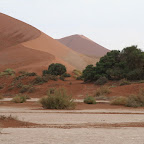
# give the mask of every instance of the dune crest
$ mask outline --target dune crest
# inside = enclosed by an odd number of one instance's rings
[[[111,51],[107,49],[91,40],[83,35],[79,35],[77,34],[75,35],[74,35],[66,37],[60,39],[56,39],[60,42],[66,46],[77,52],[91,57],[95,57],[99,58],[103,56],[108,52]]]
[[[68,47],[62,44],[56,40],[38,30],[30,25],[27,24],[14,18],[8,16],[4,14],[0,13],[0,22],[1,20],[0,27],[0,70],[2,70],[6,68],[13,68],[17,70],[20,70],[37,71],[39,72],[45,68],[47,68],[49,64],[57,62],[57,63],[61,63],[65,65],[67,67],[68,71],[72,71],[73,69],[77,69],[82,70],[89,64],[95,64],[97,60],[76,52]]]

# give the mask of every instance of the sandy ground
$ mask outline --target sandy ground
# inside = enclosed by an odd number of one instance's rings
[[[101,126],[100,128],[91,126],[89,125],[106,124],[119,124],[125,123],[129,124],[134,123],[144,123],[144,111],[141,109],[107,109],[85,110],[39,110],[27,108],[2,107],[1,107],[0,110],[0,115],[11,115],[18,118],[18,119],[23,121],[30,122],[43,125],[39,127],[23,128],[6,128],[2,129],[2,134],[0,134],[0,144],[15,144],[19,143],[22,144],[72,144],[70,143],[77,144],[86,144],[90,143],[105,144],[122,144],[120,143],[127,144],[144,144],[144,127],[137,126],[131,127],[118,127],[113,126],[111,127],[105,127]],[[68,125],[71,125],[71,127],[64,127]],[[88,125],[88,127],[85,126]]]
[[[142,128],[121,128],[105,129],[101,128],[93,129],[94,128],[87,129],[83,128],[79,129],[63,129],[45,128],[41,128],[37,129],[33,128],[19,128],[15,129],[13,128],[3,129],[3,133],[0,137],[0,143],[3,144],[143,144],[144,140],[144,129]]]

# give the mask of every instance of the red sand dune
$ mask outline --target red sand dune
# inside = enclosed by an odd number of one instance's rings
[[[58,41],[70,48],[75,51],[83,54],[86,55],[99,58],[100,57],[104,56],[106,53],[110,51],[110,50],[107,49],[94,42],[88,38],[82,35],[73,35],[71,36],[66,37],[59,39],[58,40]]]
[[[32,71],[37,70],[35,71],[39,71],[44,68],[48,67],[49,64],[54,62],[58,62],[64,64],[65,64],[69,71],[73,69],[78,69],[82,70],[86,66],[89,64],[95,64],[97,60],[93,58],[93,59],[84,55],[80,54],[76,52],[50,37],[33,27],[25,23],[13,18],[1,13],[0,14],[0,66],[0,70],[2,70],[9,67],[9,68],[13,68],[18,70],[22,69]]]

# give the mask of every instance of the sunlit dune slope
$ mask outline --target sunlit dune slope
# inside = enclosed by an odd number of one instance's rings
[[[48,67],[49,64],[57,62],[64,64],[67,68],[70,71],[74,69],[78,69],[82,70],[83,69],[89,64],[95,64],[97,60],[76,52],[62,44],[56,40],[43,33],[37,29],[29,25],[14,18],[8,16],[4,14],[0,13],[0,70],[2,70],[9,67],[9,68],[13,68],[19,70],[24,69],[32,71],[33,70],[37,71],[41,71],[44,68]]]

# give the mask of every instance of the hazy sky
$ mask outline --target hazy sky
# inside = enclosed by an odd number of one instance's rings
[[[32,25],[54,38],[59,38],[74,34],[82,34],[95,41],[96,42],[109,49],[121,49],[127,46],[136,45],[144,50],[144,0],[0,0],[0,12],[4,13],[21,20]]]

